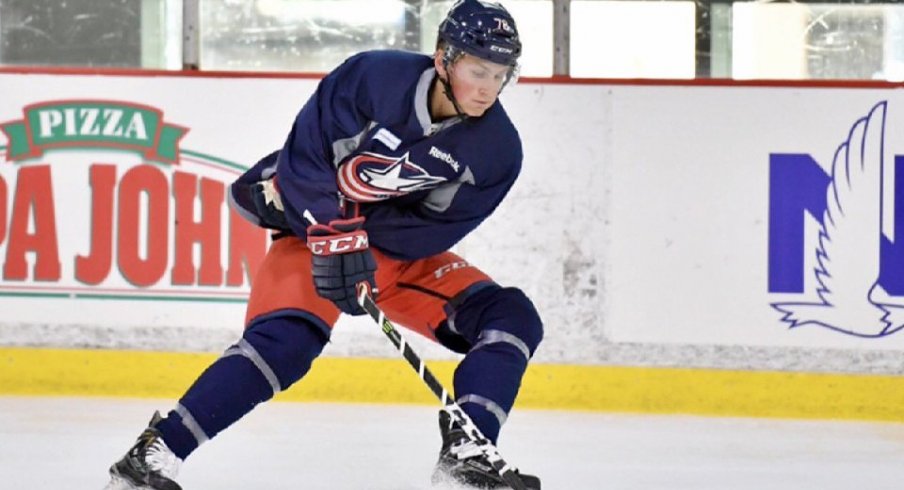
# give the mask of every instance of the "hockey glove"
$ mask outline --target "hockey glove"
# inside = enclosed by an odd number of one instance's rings
[[[353,315],[360,315],[366,313],[358,303],[356,285],[366,280],[374,295],[376,291],[374,275],[376,268],[376,262],[369,248],[367,234],[363,229],[364,217],[347,220],[333,220],[327,225],[318,224],[309,226],[307,230],[307,244],[312,253],[312,273],[316,291],[322,297],[331,301],[343,312]]]

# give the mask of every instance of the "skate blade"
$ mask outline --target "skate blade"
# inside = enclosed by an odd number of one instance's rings
[[[538,477],[531,475],[520,475],[521,479],[524,484],[528,490],[541,490],[541,485],[540,480]]]
[[[471,486],[456,480],[448,474],[439,473],[432,476],[430,490],[471,490],[487,487],[479,487]],[[541,490],[541,483],[538,477],[530,475],[520,475],[522,482],[528,490]],[[510,488],[507,485],[501,484],[495,487],[501,490]]]
[[[102,490],[154,490],[147,486],[142,485],[137,487],[127,480],[117,475],[111,475],[111,480]]]

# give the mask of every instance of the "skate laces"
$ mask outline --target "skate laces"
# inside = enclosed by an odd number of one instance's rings
[[[449,449],[449,453],[457,459],[460,460],[464,460],[484,456],[484,448],[487,443],[478,443],[469,439],[465,438],[452,444]]]
[[[168,447],[163,439],[158,436],[153,438],[145,450],[144,461],[148,469],[159,473],[163,476],[170,479],[175,479],[181,466],[182,460],[175,455]]]
[[[460,461],[480,457],[485,455],[485,447],[490,442],[484,439],[476,441],[469,437],[460,425],[452,420],[451,415],[448,411],[443,410],[440,417],[441,429],[447,454]]]

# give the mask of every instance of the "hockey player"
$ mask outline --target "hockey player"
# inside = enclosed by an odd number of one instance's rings
[[[465,356],[454,373],[455,400],[494,444],[516,398],[522,376],[543,335],[541,321],[532,303],[520,289],[500,286],[480,270],[448,250],[494,212],[519,175],[522,158],[520,137],[496,96],[516,74],[521,45],[513,17],[500,5],[484,1],[462,0],[454,4],[440,26],[434,56],[395,51],[372,51],[354,55],[324,78],[296,118],[283,148],[264,158],[230,186],[230,205],[250,221],[274,230],[274,242],[253,281],[242,338],[201,374],[165,419],[157,413],[126,455],[112,466],[110,489],[181,489],[175,480],[180,463],[203,443],[240,419],[246,413],[303,377],[328,340],[341,311],[355,316],[364,313],[356,300],[356,284],[367,281],[380,307],[391,319]],[[443,411],[439,412],[442,444],[433,480],[452,481],[473,488],[502,488],[506,486],[459,426]],[[529,488],[540,488],[538,477],[520,474]]]

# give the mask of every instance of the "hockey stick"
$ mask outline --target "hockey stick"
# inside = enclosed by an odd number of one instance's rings
[[[358,291],[358,302],[375,322],[381,327],[383,332],[398,349],[402,355],[443,405],[445,410],[449,413],[469,437],[487,457],[490,463],[505,483],[515,490],[528,490],[516,471],[502,458],[497,449],[482,433],[472,420],[450,396],[446,390],[409,345],[401,336],[393,324],[376,304],[369,293],[369,286],[365,282],[357,285]]]

